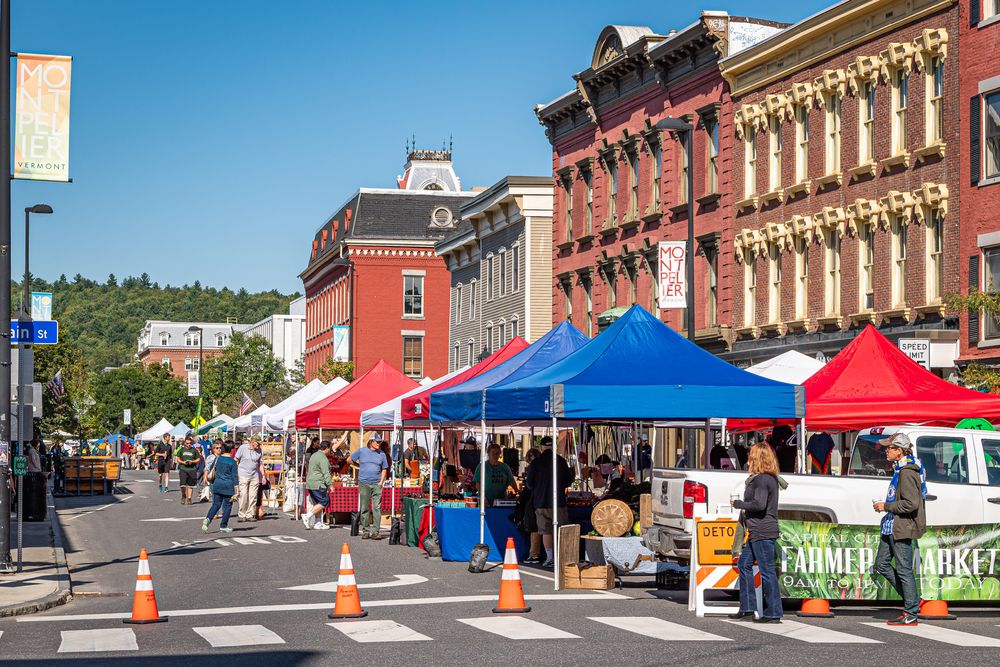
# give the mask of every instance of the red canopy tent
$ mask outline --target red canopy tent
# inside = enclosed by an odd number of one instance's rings
[[[336,393],[318,402],[296,411],[295,420],[297,428],[359,429],[360,425],[360,416],[362,411],[371,408],[418,386],[417,382],[403,374],[383,360],[379,360],[370,370]]]
[[[803,383],[806,390],[806,427],[811,430],[841,431],[862,429],[876,426],[903,423],[917,423],[950,427],[966,417],[980,417],[992,421],[1000,420],[1000,396],[973,391],[943,380],[909,358],[873,326],[869,324],[858,336],[820,370]],[[756,430],[767,427],[774,422],[761,423],[757,420],[731,423],[733,430]]]
[[[402,421],[413,420],[427,420],[430,413],[430,398],[431,394],[462,383],[503,363],[523,350],[529,345],[523,338],[516,336],[484,360],[472,366],[468,370],[453,377],[446,382],[434,386],[426,391],[404,398],[401,404],[401,417]]]

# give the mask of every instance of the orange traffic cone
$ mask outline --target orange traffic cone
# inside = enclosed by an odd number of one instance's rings
[[[943,600],[925,600],[921,599],[919,605],[918,618],[924,620],[957,620],[956,616],[949,613],[947,602]]]
[[[367,616],[368,612],[362,609],[358,589],[356,582],[348,543],[344,542],[342,548],[341,558],[337,589],[335,599],[335,606],[333,612],[327,616],[332,619],[353,618],[362,618]]]
[[[142,548],[140,552],[138,564],[138,569],[133,603],[132,616],[128,619],[122,619],[125,624],[144,624],[164,622],[169,618],[159,616],[146,549]]]
[[[530,612],[531,608],[526,606],[519,574],[515,545],[513,538],[508,536],[506,546],[500,588],[498,604],[493,610],[494,613],[523,613]]]
[[[803,600],[800,611],[796,614],[801,617],[810,617],[829,618],[834,616],[830,609],[829,600],[825,599],[816,599],[810,598]]]

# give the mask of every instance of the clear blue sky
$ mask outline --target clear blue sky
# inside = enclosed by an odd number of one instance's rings
[[[507,174],[545,174],[550,172],[550,147],[533,113],[534,104],[549,101],[573,87],[572,74],[587,67],[598,34],[607,23],[647,25],[660,33],[692,23],[703,8],[795,22],[833,2],[806,0],[794,3],[594,2],[375,2],[215,0],[13,0],[12,49],[74,56],[71,122],[71,184],[13,182],[14,273],[23,272],[23,207],[40,201],[52,204],[56,215],[34,218],[32,273],[48,279],[79,274],[100,280],[145,272],[161,284],[194,283],[230,288],[302,290],[297,274],[304,268],[314,230],[358,187],[393,187],[402,170],[404,139],[415,133],[419,146],[435,148],[453,134],[455,164],[464,186],[489,185]]]

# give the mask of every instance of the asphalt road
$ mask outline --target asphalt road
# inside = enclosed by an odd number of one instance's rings
[[[237,657],[242,665],[378,664],[521,665],[626,664],[632,666],[676,663],[722,665],[751,661],[788,665],[873,664],[994,665],[1000,663],[1000,609],[954,609],[961,619],[923,624],[917,629],[897,633],[883,624],[893,611],[860,607],[838,608],[834,619],[797,619],[791,614],[780,627],[695,618],[681,592],[657,591],[650,580],[637,580],[614,592],[566,591],[554,594],[549,572],[522,567],[522,579],[531,613],[511,618],[491,614],[499,584],[499,570],[471,575],[463,564],[428,560],[416,549],[351,538],[345,528],[313,532],[280,514],[254,524],[233,524],[233,534],[199,531],[207,505],[180,506],[178,490],[159,495],[153,473],[126,471],[123,486],[130,492],[109,497],[58,501],[76,598],[69,604],[32,616],[0,620],[0,657],[4,664],[214,664]],[[349,542],[362,601],[369,614],[363,621],[329,623],[341,544]],[[151,625],[123,625],[131,607],[139,549],[148,549],[159,609],[170,621]]]

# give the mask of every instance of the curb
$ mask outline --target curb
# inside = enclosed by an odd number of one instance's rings
[[[61,529],[51,492],[47,490],[46,496],[47,508],[51,510],[49,514],[50,532],[52,540],[55,566],[59,582],[59,590],[38,600],[16,606],[0,608],[0,618],[24,615],[36,613],[64,604],[72,599],[72,584],[66,560]]]

